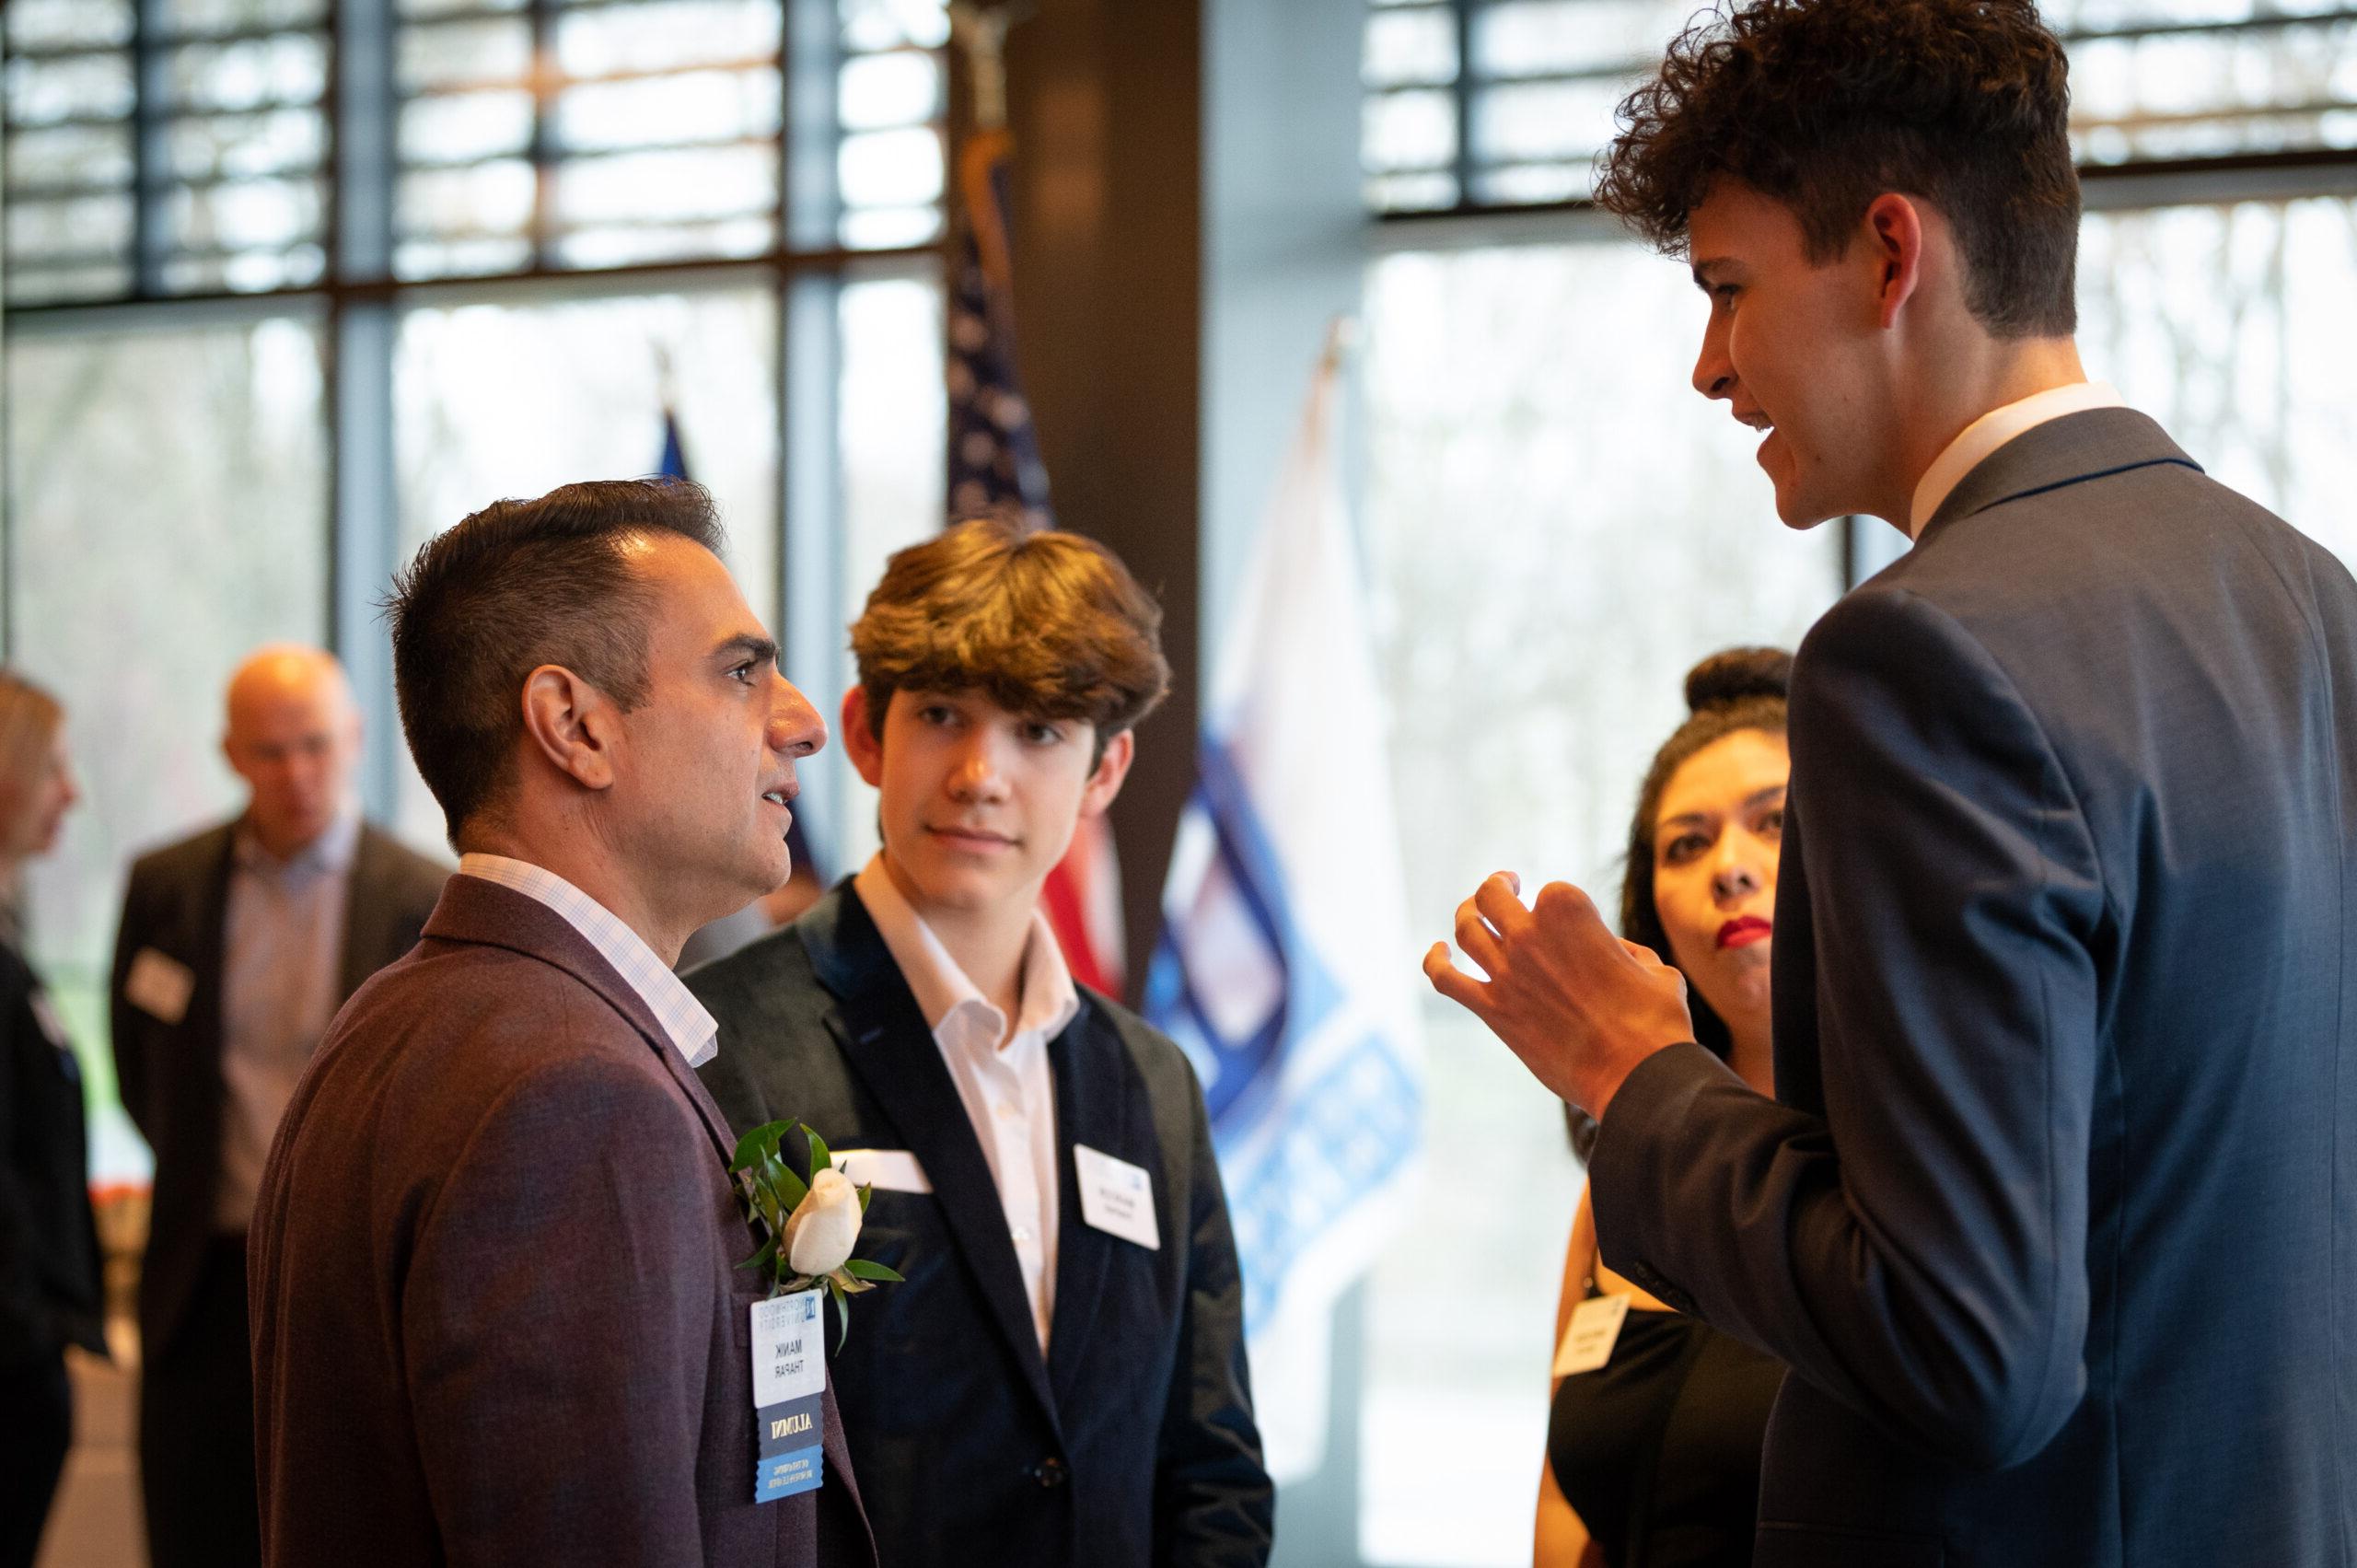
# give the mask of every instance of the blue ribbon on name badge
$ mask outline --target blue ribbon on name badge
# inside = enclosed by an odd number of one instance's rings
[[[823,1482],[824,1335],[821,1290],[812,1289],[756,1303],[751,1306],[752,1384],[759,1453],[753,1501],[760,1504],[818,1489]]]

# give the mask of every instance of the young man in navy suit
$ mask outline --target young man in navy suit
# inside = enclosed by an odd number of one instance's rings
[[[793,925],[688,977],[722,1034],[705,1081],[737,1129],[798,1117],[827,1136],[848,1176],[876,1187],[860,1251],[900,1270],[907,1281],[860,1297],[830,1374],[883,1562],[897,1568],[958,1568],[980,1560],[1055,1568],[1262,1564],[1270,1550],[1273,1504],[1248,1392],[1237,1259],[1199,1083],[1178,1047],[1114,1002],[1074,986],[1038,900],[1081,820],[1109,807],[1134,756],[1132,727],[1167,691],[1156,608],[1109,551],[1079,537],[983,517],[895,554],[852,633],[860,679],[842,705],[844,743],[863,778],[880,792],[881,852]]]
[[[2323,548],[2205,474],[2154,423],[2084,376],[2073,339],[2078,213],[2064,49],[2026,0],[1747,0],[1700,18],[1623,109],[1597,199],[1689,265],[1709,305],[1693,385],[1751,428],[1787,525],[1871,514],[1909,534],[1910,552],[1831,609],[1803,643],[1791,679],[1791,781],[1772,958],[1776,1101],[1757,1095],[1694,1043],[1678,974],[1616,939],[1578,889],[1492,878],[1459,911],[1456,936],[1480,980],[1434,948],[1427,973],[1496,1030],[1546,1085],[1601,1121],[1590,1174],[1603,1256],[1641,1286],[1790,1364],[1766,1438],[1755,1563],[2084,1568],[2357,1562],[2357,583]]]

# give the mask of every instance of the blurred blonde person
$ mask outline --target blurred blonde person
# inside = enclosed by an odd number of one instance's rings
[[[1601,1261],[1590,1200],[1583,1193],[1568,1252],[1555,1331],[1559,1347],[1582,1304],[1627,1296],[1628,1309],[1605,1365],[1554,1379],[1534,1540],[1536,1568],[1740,1568],[1750,1562],[1761,1445],[1769,1409],[1782,1377],[1782,1365],[1696,1320],[1680,1317]],[[1623,936],[1666,955],[1686,978],[1698,1038],[1761,1094],[1771,1094],[1770,955],[1789,760],[1784,732],[1789,656],[1773,649],[1736,649],[1704,659],[1686,679],[1689,715],[1653,760],[1631,825],[1620,920]],[[1585,1159],[1595,1140],[1595,1123],[1572,1111],[1573,1144]]]
[[[73,1400],[63,1353],[70,1343],[103,1356],[99,1260],[87,1191],[85,1112],[79,1069],[55,1009],[24,953],[15,898],[25,861],[54,849],[64,817],[80,797],[64,742],[64,713],[55,698],[10,672],[0,669],[0,1568],[25,1568],[33,1562],[70,1442]]]

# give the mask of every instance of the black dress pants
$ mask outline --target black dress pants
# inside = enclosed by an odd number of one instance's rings
[[[71,1441],[73,1393],[62,1353],[52,1353],[0,1371],[0,1568],[31,1568]]]
[[[145,1364],[141,1385],[139,1448],[151,1568],[256,1568],[260,1562],[253,1400],[243,1237],[215,1238],[187,1312],[172,1341]]]

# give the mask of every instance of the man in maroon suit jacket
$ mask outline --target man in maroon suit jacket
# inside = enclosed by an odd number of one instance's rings
[[[429,543],[398,587],[392,608],[397,685],[410,747],[463,856],[416,949],[366,984],[337,1017],[287,1111],[264,1173],[250,1249],[264,1560],[280,1564],[873,1565],[875,1553],[829,1398],[821,1489],[758,1506],[749,1311],[760,1292],[728,1175],[728,1130],[691,1069],[712,1053],[715,1026],[668,970],[688,934],[784,880],[795,761],[824,744],[824,725],[774,666],[775,648],[721,564],[709,500],[694,487],[618,482],[569,486],[533,502],[499,502]]]

